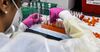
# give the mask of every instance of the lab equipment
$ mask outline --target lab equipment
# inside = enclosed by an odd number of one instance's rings
[[[30,15],[34,13],[37,13],[38,12],[37,8],[29,7],[22,7],[21,11],[22,10],[23,17],[23,21],[25,19]]]
[[[21,11],[22,10],[22,14],[23,14],[23,20],[28,17],[29,15],[33,13],[38,13],[38,11],[40,11],[39,13],[44,15],[49,15],[49,8],[53,8],[53,7],[56,7],[58,5],[54,3],[47,3],[47,2],[37,2],[35,1],[35,2],[32,2],[30,3],[30,6],[27,7],[22,7]],[[50,4],[51,5],[51,7],[48,7],[48,4]],[[38,8],[40,8],[40,10]],[[40,4],[38,5],[38,4]],[[41,5],[39,6],[39,5]]]
[[[63,9],[61,8],[51,8],[50,10],[50,14],[49,18],[44,19],[42,25],[41,24],[42,28],[44,28],[58,32],[66,34],[65,33],[65,32],[63,24],[63,20],[58,18],[60,17],[58,16],[61,11],[63,11]],[[49,5],[50,7],[50,4]]]
[[[92,16],[91,17],[89,16],[87,17],[83,15],[82,15],[78,18],[88,24],[90,26],[95,26],[98,22],[99,24],[100,19],[98,17]]]
[[[25,1],[22,5],[22,7],[28,7],[28,3],[26,2]]]
[[[42,10],[41,12],[43,15],[45,10],[44,6],[45,6],[43,2],[42,6]]]
[[[33,33],[44,36],[45,37],[49,39],[57,40],[58,41],[62,40],[62,38],[58,37],[56,37],[52,35],[46,33],[40,32],[36,30],[32,29],[26,29],[25,32],[29,32]],[[43,30],[42,28],[41,30]]]
[[[65,29],[61,27],[58,27],[58,26],[63,26],[63,25],[61,25],[62,23],[56,22],[56,24],[55,23],[50,23],[50,24],[47,23],[47,24],[42,24],[41,27],[49,30],[55,31],[60,33],[67,34],[65,33]],[[57,25],[56,25],[57,24]]]
[[[38,4],[38,9],[37,7],[38,11],[38,18],[41,18],[39,17],[40,11],[41,9],[39,8],[41,8],[40,3],[36,3]]]
[[[71,9],[75,6],[74,5],[75,0],[61,0],[63,1],[57,0],[40,0],[44,2],[55,3],[56,3],[58,8],[59,7],[66,9]]]
[[[45,27],[44,28],[40,25],[42,24],[36,24],[30,28],[28,29],[31,29],[31,32],[34,33],[38,34],[50,39],[59,40],[58,38],[63,39],[69,39],[70,37],[63,33],[57,31],[53,31],[56,29],[50,30],[52,29],[47,29],[47,26],[49,27],[51,25],[48,25]],[[54,28],[53,25],[52,27]],[[54,37],[56,38],[53,38]]]
[[[36,2],[42,4],[40,6],[42,10],[43,7],[46,11],[46,9],[49,10],[49,9],[57,6],[58,5],[54,3],[42,2]]]
[[[99,27],[100,25],[100,18],[93,16],[89,16],[84,15],[80,16],[80,19],[88,25],[90,29],[97,38],[100,38],[100,34],[98,33],[100,33],[98,25]]]

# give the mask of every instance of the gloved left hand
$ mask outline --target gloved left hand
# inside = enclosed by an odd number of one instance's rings
[[[43,16],[37,13],[34,13],[32,14],[26,18],[23,22],[29,29],[32,25],[33,25],[42,21],[41,17]]]

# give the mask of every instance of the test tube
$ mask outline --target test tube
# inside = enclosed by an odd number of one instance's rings
[[[72,11],[70,10],[71,15],[72,15]]]
[[[78,12],[78,19],[80,15],[80,12]]]
[[[76,15],[78,18],[78,13],[80,12],[77,12]]]
[[[61,28],[62,28],[63,24],[62,26],[62,22],[63,20],[62,19],[58,19],[57,23],[58,21],[58,27]]]
[[[43,16],[42,19],[43,20],[42,24],[46,24],[46,19],[47,21],[46,16]]]
[[[36,8],[36,2],[34,2],[34,8]]]
[[[48,6],[49,10],[51,8],[51,4],[49,2]]]
[[[47,17],[47,24],[50,25],[50,18]]]
[[[40,9],[40,3],[38,3],[38,17],[39,19]]]
[[[72,12],[73,16],[75,16],[75,11]]]
[[[42,12],[40,13],[44,14],[44,3],[42,3]]]
[[[56,19],[56,27],[59,27],[59,19]]]
[[[30,4],[30,7],[32,7],[32,1]]]
[[[77,12],[76,10],[75,15],[77,18]]]
[[[46,16],[45,21],[45,22],[43,23],[48,24],[48,20]]]

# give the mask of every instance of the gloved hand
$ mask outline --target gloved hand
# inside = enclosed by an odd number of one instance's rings
[[[65,10],[59,13],[59,18],[60,16],[63,20],[63,22],[66,33],[70,34],[71,37],[77,38],[81,37],[84,32],[84,29],[78,25],[81,24],[85,24],[81,22],[83,21],[80,20],[76,17],[71,15],[69,11],[67,10]]]
[[[51,8],[50,11],[50,22],[52,23],[57,21],[55,20],[59,18],[59,13],[64,10],[61,8]]]
[[[33,25],[42,21],[41,17],[43,16],[37,13],[33,13],[35,14],[32,14],[26,18],[23,22],[29,29],[32,25]]]

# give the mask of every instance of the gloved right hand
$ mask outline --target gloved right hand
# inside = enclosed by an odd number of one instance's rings
[[[41,17],[43,16],[37,13],[34,13],[32,14],[26,18],[23,22],[29,29],[32,25],[33,25],[37,23],[42,21]]]
[[[53,23],[57,21],[55,20],[59,18],[59,13],[65,9],[59,8],[51,8],[50,11],[50,22]]]

